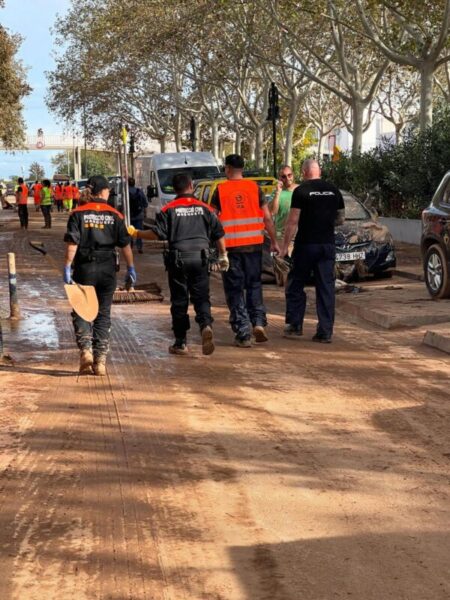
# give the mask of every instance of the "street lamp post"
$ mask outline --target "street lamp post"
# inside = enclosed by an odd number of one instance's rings
[[[278,102],[279,96],[278,90],[274,82],[272,82],[270,87],[269,94],[269,106],[267,120],[272,122],[273,160],[273,175],[276,179],[278,175],[277,170],[277,162],[276,158],[277,152],[276,123],[279,118],[279,106]]]
[[[87,164],[87,150],[86,131],[87,127],[86,122],[86,108],[84,104],[83,106],[83,124],[84,146],[84,177],[88,179]]]
[[[190,120],[190,136],[189,136],[192,146],[192,151],[195,152],[196,150],[196,122],[194,117],[192,116]]]

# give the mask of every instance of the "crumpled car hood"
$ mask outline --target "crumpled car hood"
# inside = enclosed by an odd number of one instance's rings
[[[388,243],[393,245],[393,239],[387,227],[375,221],[348,221],[341,225],[335,228],[336,247],[342,246],[372,242],[384,244]]]

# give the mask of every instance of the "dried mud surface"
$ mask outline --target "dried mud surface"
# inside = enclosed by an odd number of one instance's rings
[[[114,307],[112,351],[106,378],[77,377],[77,356],[61,279],[63,216],[56,215],[54,230],[42,232],[40,215],[32,214],[30,231],[22,233],[8,212],[0,213],[0,254],[16,251],[23,319],[16,324],[3,320],[5,348],[15,362],[0,365],[0,563],[2,600],[145,600],[324,600],[351,598],[358,600],[447,600],[450,596],[450,502],[449,493],[450,435],[449,357],[422,345],[423,329],[387,331],[339,315],[333,345],[313,344],[314,314],[310,309],[302,340],[282,339],[284,301],[280,290],[269,286],[264,289],[270,320],[270,342],[250,349],[234,349],[219,278],[213,277],[216,353],[203,358],[193,319],[189,357],[172,357],[166,352],[171,339],[168,302]],[[167,297],[167,284],[158,252],[151,250],[136,258],[139,281],[158,281]],[[0,314],[7,313],[5,259],[0,259]],[[45,258],[29,247],[28,239],[44,241],[49,252]]]

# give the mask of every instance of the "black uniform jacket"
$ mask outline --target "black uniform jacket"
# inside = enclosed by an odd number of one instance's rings
[[[96,200],[74,209],[68,220],[67,229],[64,240],[79,246],[75,258],[75,262],[83,261],[93,253],[113,251],[115,247],[125,247],[131,242],[131,238],[128,234],[124,221],[123,215],[104,201]]]
[[[159,238],[168,241],[170,249],[188,252],[210,248],[210,244],[217,241],[224,236],[224,230],[217,216],[211,207],[197,199],[192,195],[182,195],[165,205],[156,217],[156,223],[152,228]]]

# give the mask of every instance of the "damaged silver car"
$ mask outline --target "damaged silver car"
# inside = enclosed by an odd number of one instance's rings
[[[345,223],[335,229],[336,251],[336,278],[346,281],[354,281],[370,275],[377,277],[386,277],[392,273],[387,270],[396,266],[396,257],[393,239],[387,227],[379,223],[374,215],[352,194],[342,191],[345,207]]]

